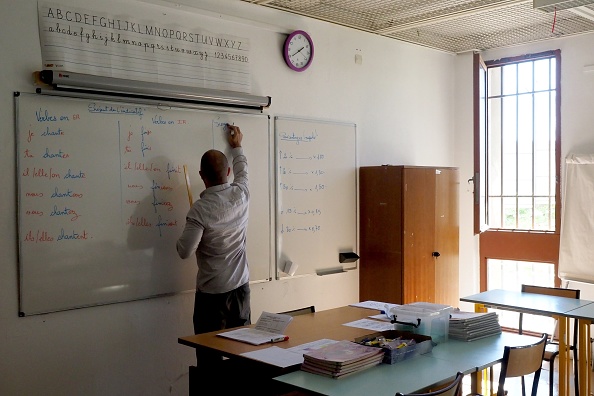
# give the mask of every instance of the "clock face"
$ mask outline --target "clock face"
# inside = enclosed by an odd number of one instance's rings
[[[290,34],[285,41],[284,50],[284,57],[287,64],[290,68],[296,71],[302,71],[308,68],[313,60],[314,50],[312,39],[306,32],[299,30]]]

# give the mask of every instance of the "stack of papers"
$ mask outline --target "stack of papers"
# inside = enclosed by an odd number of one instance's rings
[[[473,312],[467,312],[455,310],[451,314],[449,325],[449,338],[467,341],[471,341],[486,337],[493,335],[500,334],[502,331],[499,323],[497,314],[494,312],[479,313]]]
[[[380,348],[362,345],[351,341],[343,340],[306,353],[303,356],[304,360],[301,369],[308,372],[335,378],[340,378],[345,376],[377,365],[382,362],[384,355],[384,351]]]
[[[254,345],[259,345],[269,343],[279,342],[288,340],[288,337],[284,333],[289,323],[292,321],[293,317],[289,315],[263,312],[254,327],[244,327],[222,333],[216,334],[219,336],[228,338]]]

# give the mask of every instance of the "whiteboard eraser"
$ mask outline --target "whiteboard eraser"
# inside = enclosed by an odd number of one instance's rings
[[[292,276],[295,274],[298,267],[298,265],[297,264],[292,262],[293,261],[286,261],[284,265],[283,272],[284,272],[289,275]]]
[[[360,258],[356,253],[352,252],[341,252],[343,253],[339,253],[339,262],[342,263],[346,263],[355,262]]]

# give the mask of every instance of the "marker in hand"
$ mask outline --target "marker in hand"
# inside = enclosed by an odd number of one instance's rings
[[[287,341],[289,340],[289,336],[282,336],[280,337],[274,338],[269,342],[273,343]]]

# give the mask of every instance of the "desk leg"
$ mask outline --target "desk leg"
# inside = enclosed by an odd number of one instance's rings
[[[478,370],[470,374],[471,381],[470,394],[469,396],[472,395],[479,395],[483,394],[482,382],[483,372],[482,370]]]
[[[198,394],[199,383],[199,379],[198,368],[195,366],[189,366],[189,395],[194,395]]]
[[[582,395],[589,396],[591,391],[591,370],[590,366],[591,354],[590,331],[591,320],[579,319],[577,323],[578,327],[579,340],[577,344],[578,346],[578,360],[579,364],[578,371],[578,376],[580,380],[579,387],[579,394]]]
[[[471,374],[470,375],[471,380],[470,395],[474,396],[479,395],[487,396],[496,394],[493,388],[493,367],[491,366],[490,368],[476,371]]]
[[[565,317],[557,317],[559,326],[559,396],[570,396],[569,383],[570,383],[569,378],[570,369],[569,348],[568,349],[569,342],[568,338],[569,318]]]
[[[477,395],[482,394],[482,371],[478,370],[470,374],[471,380],[470,395]]]

